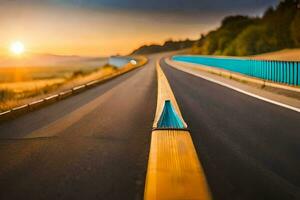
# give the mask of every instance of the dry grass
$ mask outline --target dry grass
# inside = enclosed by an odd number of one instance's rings
[[[33,100],[38,98],[42,98],[49,95],[49,94],[64,90],[67,88],[71,88],[75,85],[79,85],[94,79],[98,79],[112,73],[116,70],[112,67],[103,67],[101,66],[96,69],[89,69],[82,68],[81,70],[77,69],[76,70],[72,69],[65,68],[41,67],[27,68],[21,67],[16,69],[14,68],[1,68],[0,73],[0,79],[2,79],[0,83],[0,112],[4,111],[16,106],[27,103]]]
[[[277,60],[284,61],[300,61],[300,49],[287,49],[283,50],[274,52],[268,53],[252,56],[252,58],[259,59]]]
[[[8,90],[12,92],[17,94],[18,93],[26,92],[27,91],[40,90],[46,87],[55,85],[59,85],[65,82],[66,80],[67,79],[59,78],[53,78],[55,79],[38,80],[26,81],[16,82],[0,83],[0,91]]]

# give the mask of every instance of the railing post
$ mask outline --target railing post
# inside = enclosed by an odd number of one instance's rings
[[[269,79],[270,80],[272,81],[273,79],[273,73],[272,62],[271,59],[268,63]]]
[[[266,79],[267,80],[269,80],[269,61],[266,61],[265,67]]]
[[[248,70],[249,68],[249,76],[253,75],[252,74],[252,68],[253,60],[251,58],[250,62]]]
[[[275,82],[275,73],[274,62],[272,59],[271,63],[272,73],[272,81]]]
[[[270,62],[268,59],[267,63],[266,67],[267,65],[267,79],[270,80],[271,80],[272,71],[270,67]]]
[[[287,74],[288,72],[287,77],[288,75],[287,79],[288,77],[288,84],[291,84],[291,73],[290,62],[287,62]]]
[[[263,74],[261,75],[263,75],[263,79],[266,79],[266,62],[267,61],[263,60],[262,71]]]
[[[277,65],[276,63],[278,70],[278,82],[281,82],[281,68],[280,63],[281,62],[277,61]]]
[[[298,74],[297,72],[297,78],[298,79],[297,83],[298,81],[297,85],[300,86],[300,62],[299,61],[295,64],[297,64],[297,70]]]
[[[282,61],[280,61],[281,75],[281,83],[284,83],[284,65]]]
[[[270,76],[270,80],[273,81],[273,76],[274,78],[273,74],[274,70],[273,72],[273,61],[271,61],[273,60],[269,61],[269,68]]]
[[[259,77],[262,78],[263,78],[262,73],[262,71],[263,61],[260,61],[259,70]]]
[[[284,62],[286,63],[287,71],[286,69],[287,75],[287,84],[290,84],[290,67],[289,62]]]
[[[268,80],[268,70],[269,72],[268,66],[268,62],[269,61],[265,60],[265,65],[264,69],[265,75],[265,79]]]
[[[290,84],[291,84],[291,73],[290,66],[290,62],[286,62],[287,68],[287,83]]]
[[[262,69],[261,67],[262,73],[262,78],[265,79],[266,79],[265,75],[265,71],[266,67],[265,68],[266,64],[266,61],[263,60],[262,63]]]
[[[286,83],[286,67],[284,62],[282,62],[283,70],[283,83]]]
[[[255,60],[254,63],[254,77],[257,77],[257,62],[259,61]]]
[[[282,62],[283,70],[283,83],[286,83],[286,67],[284,62]]]
[[[265,61],[265,65],[264,67],[265,69],[264,68],[265,74],[265,79],[268,80],[268,61]]]
[[[291,67],[290,72],[291,72],[290,77],[290,81],[291,79],[290,84],[293,85],[294,85],[294,63],[292,62],[290,62],[290,69]]]
[[[274,75],[274,82],[278,81],[277,80],[277,74],[276,63],[277,62],[273,61]]]
[[[280,81],[279,77],[280,73],[279,72],[279,68],[278,61],[275,61],[275,65],[276,75],[276,82],[280,82],[279,79]]]

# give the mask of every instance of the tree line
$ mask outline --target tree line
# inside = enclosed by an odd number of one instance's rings
[[[257,54],[279,50],[287,48],[295,48],[300,47],[300,0],[286,0],[280,2],[275,8],[271,7],[267,9],[262,17],[232,16],[227,17],[222,21],[221,26],[217,29],[208,33],[206,36],[202,35],[200,39],[196,41],[192,48],[192,53],[198,54],[215,55],[244,56]]]

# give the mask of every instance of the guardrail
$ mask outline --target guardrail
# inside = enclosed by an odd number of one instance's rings
[[[300,62],[288,61],[263,60],[235,58],[213,57],[211,56],[183,56],[179,55],[171,57],[175,61],[179,61],[192,63],[205,65],[207,66],[219,68],[231,71],[250,76],[271,81],[295,86],[300,86]]]

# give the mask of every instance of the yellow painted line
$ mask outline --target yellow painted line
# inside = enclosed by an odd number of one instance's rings
[[[192,199],[207,200],[211,199],[211,197],[208,185],[206,181],[205,175],[199,161],[190,135],[188,131],[168,130],[157,130],[152,132],[151,146],[146,181],[144,200],[178,199],[182,200],[184,199],[188,200]]]
[[[150,150],[147,173],[145,187],[144,200],[212,200],[211,195],[202,166],[197,156],[190,134],[187,130],[154,130],[152,133]],[[158,98],[156,115],[154,125],[154,127],[161,113],[163,104],[166,99],[170,99],[174,107],[182,119],[182,116],[172,91],[167,80],[160,67],[157,63],[158,83]]]
[[[158,82],[158,89],[157,104],[156,113],[154,121],[153,126],[155,129],[157,127],[157,123],[159,120],[161,113],[162,113],[165,100],[170,100],[172,104],[183,123],[186,129],[187,127],[187,125],[184,120],[180,111],[179,107],[177,103],[174,95],[169,84],[167,79],[164,74],[159,64],[159,60],[158,62],[157,60],[156,67]]]

